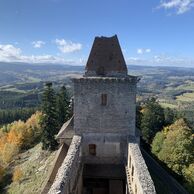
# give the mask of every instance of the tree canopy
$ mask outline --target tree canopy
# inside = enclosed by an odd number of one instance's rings
[[[54,89],[52,87],[52,83],[47,83],[45,87],[45,88],[42,99],[42,111],[43,115],[41,121],[41,126],[43,131],[42,138],[42,148],[45,149],[49,149],[53,150],[55,149],[57,145],[57,141],[55,140],[55,136],[57,133],[59,129],[58,126],[57,118],[56,105],[56,97]]]
[[[142,108],[141,112],[142,112],[141,122],[140,127],[142,134],[143,139],[148,143],[150,143],[154,137],[157,132],[161,130],[164,125],[165,122],[164,111],[163,109],[156,100],[155,98],[150,98],[152,99],[148,99],[145,104]]]
[[[66,87],[63,85],[60,89],[57,95],[56,101],[57,117],[59,118],[57,118],[59,126],[60,128],[70,117],[70,98],[67,91]]]
[[[66,87],[62,86],[58,93],[55,92],[52,86],[52,83],[47,83],[45,87],[45,88],[42,99],[42,109],[43,117],[42,115],[41,125],[43,132],[42,137],[42,141],[43,149],[48,149],[53,150],[57,148],[57,142],[55,138],[55,136],[58,132],[64,123],[69,119],[70,115],[70,102]]]
[[[171,126],[166,127],[160,132],[157,133],[153,140],[152,145],[152,152],[162,161],[170,168],[176,173],[180,175],[185,178],[187,188],[190,190],[190,189],[194,188],[194,170],[193,166],[194,162],[194,143],[193,132],[192,130],[184,119],[180,119],[175,122],[176,123],[169,125]]]

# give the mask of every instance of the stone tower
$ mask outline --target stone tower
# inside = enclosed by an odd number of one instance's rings
[[[74,79],[74,129],[77,134],[88,133],[101,133],[108,134],[106,133],[129,135],[135,135],[136,90],[136,84],[139,78],[132,76],[128,76],[127,67],[116,35],[110,38],[104,37],[96,37],[93,44],[86,67],[84,77],[79,79]]]
[[[51,194],[146,194],[155,194],[155,188],[140,151],[135,128],[136,104],[136,85],[138,81],[138,77],[128,75],[127,67],[116,35],[112,37],[96,37],[93,44],[85,69],[85,73],[82,77],[73,79],[74,87],[74,114],[72,118],[64,124],[57,136],[61,146],[57,155],[56,164],[48,182],[48,186],[52,181],[53,183],[48,193]]]

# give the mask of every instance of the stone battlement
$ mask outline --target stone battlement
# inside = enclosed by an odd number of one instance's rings
[[[91,156],[90,160],[85,160],[82,155],[84,155],[84,147],[92,142],[99,146],[100,146],[101,140],[94,136],[91,139],[89,136],[83,137],[75,135],[73,138],[67,154],[60,168],[59,169],[54,182],[49,190],[48,194],[70,194],[76,193],[81,194],[83,185],[82,180],[83,166],[86,162],[86,164],[106,164],[105,159],[103,155],[95,156]],[[128,144],[124,137],[119,136],[111,137],[107,137],[108,142],[105,141],[105,143],[103,146],[104,151],[106,150],[109,152],[109,160],[107,164],[113,163],[114,165],[114,158],[118,157],[118,153],[114,153],[113,149],[118,150],[119,143],[123,144],[124,148],[127,143],[128,145],[126,151],[123,149],[122,153],[124,157],[122,160],[124,165],[125,161],[127,161],[126,168],[126,173],[127,187],[126,194],[156,194],[155,188],[149,172],[142,155],[139,146],[134,137],[130,136],[125,138],[128,140]],[[106,144],[112,147],[112,150],[106,147]],[[121,160],[119,163],[115,162],[115,164],[122,164]],[[96,150],[100,154],[101,150]],[[110,154],[113,154],[112,157]],[[111,156],[112,158],[110,163]]]
[[[80,167],[79,154],[80,154],[81,142],[82,138],[79,136],[77,136],[75,135],[72,140],[72,142],[69,148],[67,155],[64,160],[60,168],[59,169],[54,182],[49,191],[48,194],[69,194],[73,189],[75,182],[76,179],[78,175],[78,171]]]
[[[130,139],[128,143],[128,162],[127,166],[129,174],[128,177],[130,181],[130,183],[129,184],[133,192],[133,193],[140,194],[156,194],[155,188],[149,172],[143,157],[140,150],[139,146],[135,140],[131,139]]]
[[[131,76],[121,77],[99,77],[95,76],[91,77],[85,77],[85,76],[78,78],[72,78],[73,82],[77,83],[80,82],[84,83],[97,82],[116,82],[114,81],[119,82],[137,83],[140,79],[140,77],[134,76],[129,75]]]

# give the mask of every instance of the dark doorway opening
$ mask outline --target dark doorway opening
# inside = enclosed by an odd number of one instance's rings
[[[86,164],[84,165],[83,176],[83,194],[125,194],[126,186],[126,179],[124,165],[103,164],[102,164]]]

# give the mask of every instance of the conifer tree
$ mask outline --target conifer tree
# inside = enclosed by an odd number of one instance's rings
[[[70,100],[67,90],[65,86],[62,86],[59,91],[57,97],[57,117],[59,128],[70,118]]]
[[[43,131],[42,138],[42,148],[44,149],[48,149],[53,150],[55,149],[57,145],[57,141],[55,139],[55,135],[57,134],[58,130],[57,114],[56,107],[56,96],[54,91],[52,87],[52,83],[47,83],[43,94],[42,103],[42,111],[43,115],[41,121],[41,126]]]

